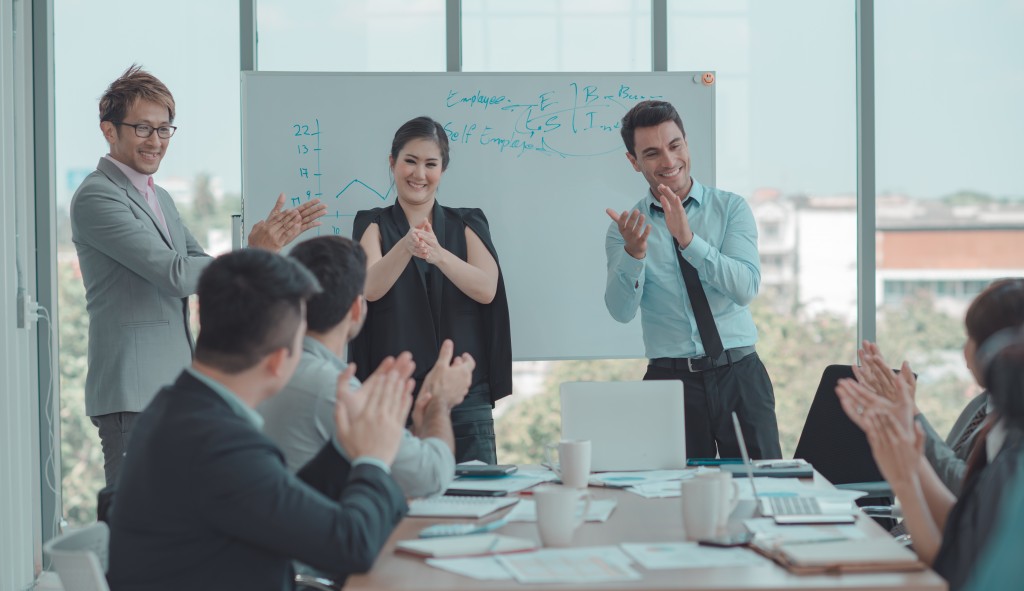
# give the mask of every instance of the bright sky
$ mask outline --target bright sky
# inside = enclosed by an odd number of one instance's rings
[[[848,0],[669,0],[670,70],[717,70],[717,156],[719,185],[746,195],[760,186],[814,194],[852,193],[855,189],[856,146],[854,1]],[[933,198],[966,188],[1001,196],[1024,196],[1018,144],[1024,133],[1024,113],[1018,105],[1024,93],[1024,3],[1014,0],[877,0],[876,5],[877,189]],[[220,177],[227,191],[240,191],[238,3],[231,0],[54,0],[58,200],[66,205],[81,174],[91,171],[106,148],[98,129],[97,102],[107,84],[133,62],[141,63],[170,86],[178,105],[176,124],[181,126],[157,176],[190,178],[203,170]],[[645,0],[464,0],[464,67],[468,70],[649,71],[649,3]],[[440,71],[444,69],[444,0],[259,0],[260,69],[365,71]],[[372,149],[386,150],[387,137]]]

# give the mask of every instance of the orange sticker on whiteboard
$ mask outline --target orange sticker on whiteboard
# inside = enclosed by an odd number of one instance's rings
[[[711,86],[715,81],[715,77],[714,73],[710,72],[705,72],[701,78],[702,83],[706,86]]]

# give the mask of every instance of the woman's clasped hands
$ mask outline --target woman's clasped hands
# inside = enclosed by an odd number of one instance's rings
[[[422,259],[431,264],[437,264],[445,251],[440,245],[429,221],[425,220],[418,225],[410,229],[405,238],[406,247],[412,256]]]

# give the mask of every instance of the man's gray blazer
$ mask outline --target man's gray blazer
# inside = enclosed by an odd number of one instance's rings
[[[976,426],[961,449],[955,452],[952,448],[960,439],[968,428],[972,419],[980,408],[988,402],[988,392],[983,392],[971,400],[958,418],[945,441],[934,429],[923,415],[918,415],[917,419],[922,426],[925,434],[924,451],[925,455],[937,474],[950,491],[959,497],[969,456],[981,426],[984,422]]]
[[[194,345],[189,327],[188,296],[195,293],[201,272],[211,260],[182,222],[170,195],[158,186],[155,191],[170,234],[165,233],[145,199],[116,165],[102,157],[96,170],[86,178],[73,197],[70,211],[72,234],[86,291],[87,310],[89,315],[88,368],[85,387],[86,414],[96,416],[117,412],[140,412],[164,385],[172,383],[181,370],[191,363]]]

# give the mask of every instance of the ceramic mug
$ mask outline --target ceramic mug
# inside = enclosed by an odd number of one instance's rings
[[[533,497],[535,502],[538,528],[541,540],[545,547],[565,547],[571,544],[574,532],[585,520],[590,508],[591,500],[587,491],[566,486],[552,485],[542,485],[534,490]],[[584,506],[581,513],[579,507],[582,499]]]
[[[565,486],[573,488],[587,488],[589,479],[591,462],[591,440],[564,440],[556,444],[545,444],[545,461],[559,477]],[[552,452],[557,446],[559,462],[553,462]]]

